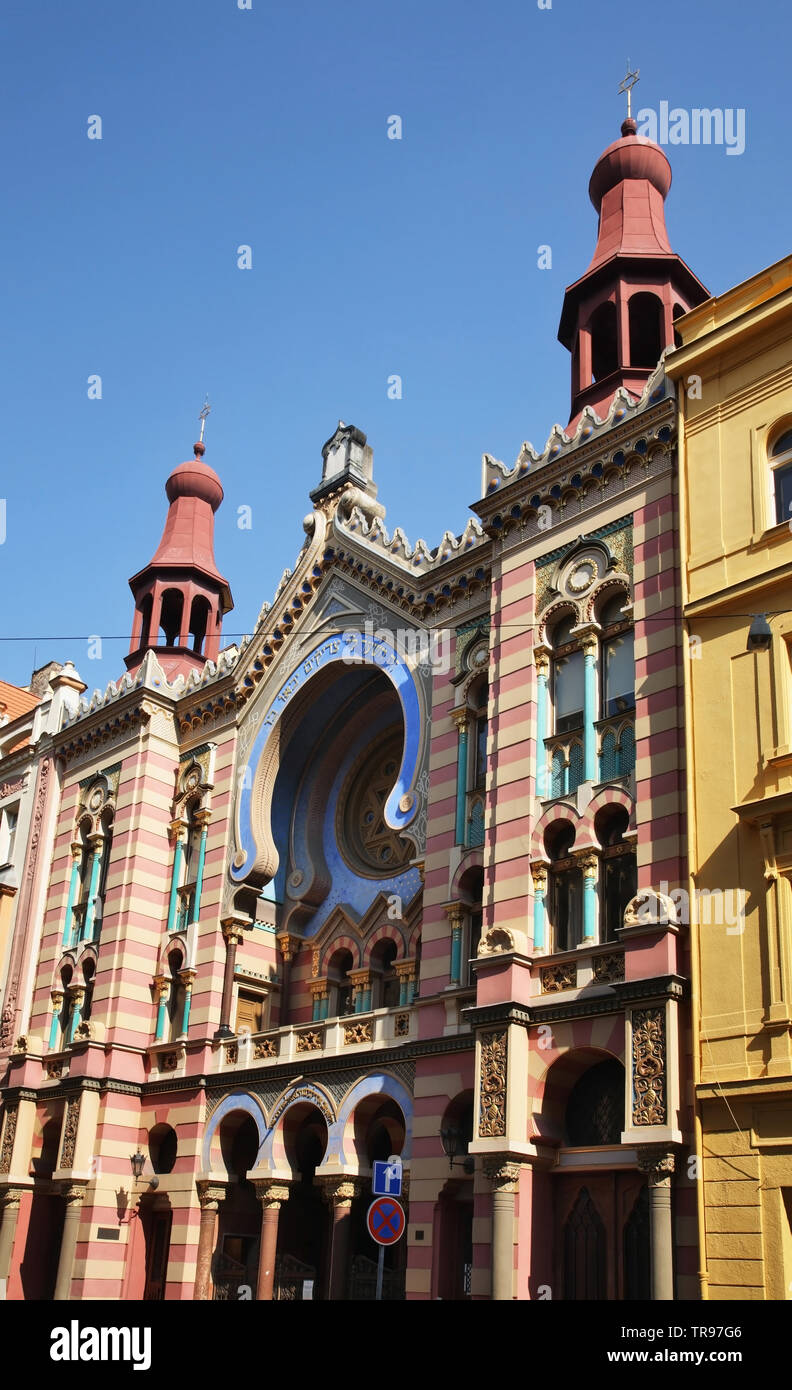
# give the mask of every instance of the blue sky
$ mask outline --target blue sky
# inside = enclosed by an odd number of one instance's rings
[[[309,491],[320,481],[321,446],[342,418],[367,432],[387,524],[435,546],[446,528],[460,531],[478,494],[483,450],[512,463],[524,438],[541,449],[554,423],[568,419],[569,360],[556,338],[564,288],[587,268],[597,233],[586,185],[596,157],[618,135],[625,102],[616,92],[628,58],[642,71],[634,106],[745,108],[747,145],[741,157],[714,146],[669,147],[674,179],[666,210],[672,245],[715,294],[788,253],[792,186],[787,176],[789,21],[785,12],[721,0],[626,6],[613,0],[553,0],[549,10],[530,0],[323,0],[253,0],[249,11],[232,0],[69,0],[4,0],[3,218],[0,222],[4,305],[1,497],[6,501],[6,537],[0,548],[0,638],[0,672],[24,685],[35,662],[72,657],[91,690],[122,673],[133,609],[127,579],[153,555],[165,520],[165,477],[191,453],[205,392],[211,400],[206,457],[223,479],[227,499],[217,518],[216,551],[236,601],[224,632],[247,632],[302,543]],[[103,635],[102,660],[89,660],[87,638]],[[538,246],[552,246],[552,270],[537,269]],[[387,118],[402,116],[402,140],[387,139]],[[91,115],[102,116],[102,141],[86,138]],[[390,375],[403,378],[402,400],[387,399]],[[238,270],[236,251],[252,246],[252,270]],[[252,507],[252,530],[236,527],[240,505]],[[90,375],[102,376],[102,400],[88,399]]]

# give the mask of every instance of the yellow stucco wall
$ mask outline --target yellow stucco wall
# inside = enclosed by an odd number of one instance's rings
[[[696,1087],[700,1130],[704,1297],[778,1299],[792,1297],[792,960],[792,528],[776,521],[768,451],[781,427],[792,427],[792,261],[790,257],[686,316],[680,323],[683,345],[669,360],[669,372],[677,381],[684,439],[680,468],[681,533],[685,622],[690,884],[694,990]],[[756,652],[745,649],[752,613],[771,613],[772,649]]]

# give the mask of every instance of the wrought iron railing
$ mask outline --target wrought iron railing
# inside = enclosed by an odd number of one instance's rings
[[[273,1299],[280,1301],[303,1301],[305,1297],[305,1287],[306,1281],[312,1285],[311,1297],[316,1297],[316,1269],[290,1255],[286,1254],[276,1257]]]

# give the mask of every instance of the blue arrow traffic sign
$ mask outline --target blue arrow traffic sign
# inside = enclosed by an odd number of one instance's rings
[[[400,1197],[402,1188],[402,1166],[399,1160],[392,1161],[374,1161],[373,1166],[372,1193],[376,1196],[387,1196]]]

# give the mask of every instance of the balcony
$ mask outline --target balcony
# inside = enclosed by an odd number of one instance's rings
[[[216,1054],[216,1070],[223,1072],[229,1069],[304,1060],[309,1056],[323,1057],[361,1053],[376,1049],[398,1046],[417,1037],[417,1014],[412,1007],[369,1011],[312,1023],[295,1024],[254,1034],[243,1034],[219,1044]]]

